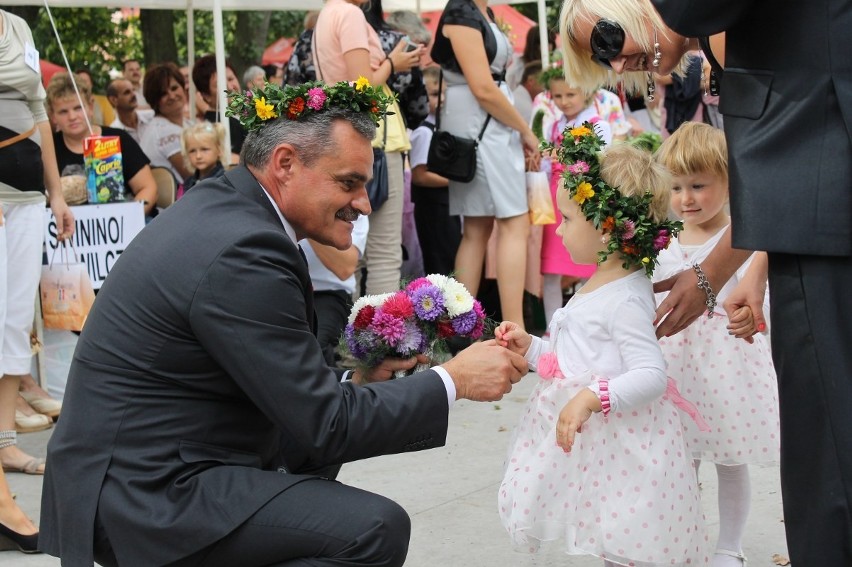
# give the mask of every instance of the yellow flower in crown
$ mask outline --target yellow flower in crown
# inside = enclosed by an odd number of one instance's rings
[[[356,91],[363,91],[370,86],[369,80],[362,76],[359,76],[355,83],[355,87]]]
[[[593,133],[591,129],[585,126],[578,126],[569,130],[570,135],[576,139],[585,136],[587,136]]]
[[[594,196],[595,194],[591,184],[587,182],[583,181],[577,185],[575,194],[573,195],[573,199],[579,204],[581,205],[588,199]]]
[[[273,105],[267,103],[265,97],[260,97],[259,99],[255,99],[255,107],[257,114],[257,116],[263,120],[267,120],[278,116],[274,109]]]

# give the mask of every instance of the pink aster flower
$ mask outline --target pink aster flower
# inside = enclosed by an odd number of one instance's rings
[[[406,333],[404,320],[396,317],[388,313],[385,313],[380,310],[375,315],[371,324],[371,330],[390,346],[394,347],[404,338]]]
[[[667,248],[670,242],[671,238],[669,232],[665,229],[660,229],[657,235],[654,239],[653,244],[653,248],[658,251]]]
[[[422,277],[414,280],[409,283],[405,288],[407,292],[412,292],[424,286],[430,286],[434,285],[425,277]]]
[[[570,172],[575,175],[585,173],[589,171],[589,167],[587,163],[583,161],[578,161],[567,167]]]
[[[308,97],[307,106],[312,109],[316,111],[321,110],[326,100],[327,96],[323,89],[319,87],[315,87],[308,90],[307,93]]]
[[[635,234],[635,223],[628,219],[624,221],[623,225],[622,240],[628,240],[632,239]]]

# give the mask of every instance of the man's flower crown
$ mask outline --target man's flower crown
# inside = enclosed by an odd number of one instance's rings
[[[288,85],[281,87],[272,83],[267,83],[261,88],[244,91],[229,91],[229,102],[226,114],[237,119],[247,131],[255,130],[263,126],[267,121],[281,117],[291,120],[298,120],[305,116],[322,112],[334,108],[347,109],[357,112],[368,113],[376,124],[380,123],[393,99],[384,93],[381,88],[373,87],[366,78],[360,77],[356,82],[339,82],[333,85],[328,85],[320,81],[309,82],[294,86]]]
[[[672,237],[682,230],[682,222],[666,220],[657,223],[650,212],[653,195],[649,190],[641,196],[625,196],[619,190],[608,185],[600,176],[599,154],[604,144],[591,122],[585,122],[580,126],[565,129],[561,145],[544,144],[542,149],[555,151],[558,161],[566,166],[562,176],[565,188],[573,200],[578,203],[585,217],[598,229],[603,229],[610,234],[607,250],[599,252],[598,265],[606,260],[609,255],[618,252],[623,260],[622,266],[626,269],[636,266],[644,267],[647,277],[652,275],[659,252],[668,247]]]

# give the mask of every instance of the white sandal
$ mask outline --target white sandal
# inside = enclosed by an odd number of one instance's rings
[[[728,550],[722,549],[716,549],[714,553],[716,555],[723,555],[733,557],[741,560],[742,567],[747,567],[747,559],[742,552],[736,552]]]

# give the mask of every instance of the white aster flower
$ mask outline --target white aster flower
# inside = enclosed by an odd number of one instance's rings
[[[474,299],[463,284],[453,279],[448,279],[447,283],[442,289],[445,302],[445,307],[449,316],[454,317],[473,310],[474,303]]]

